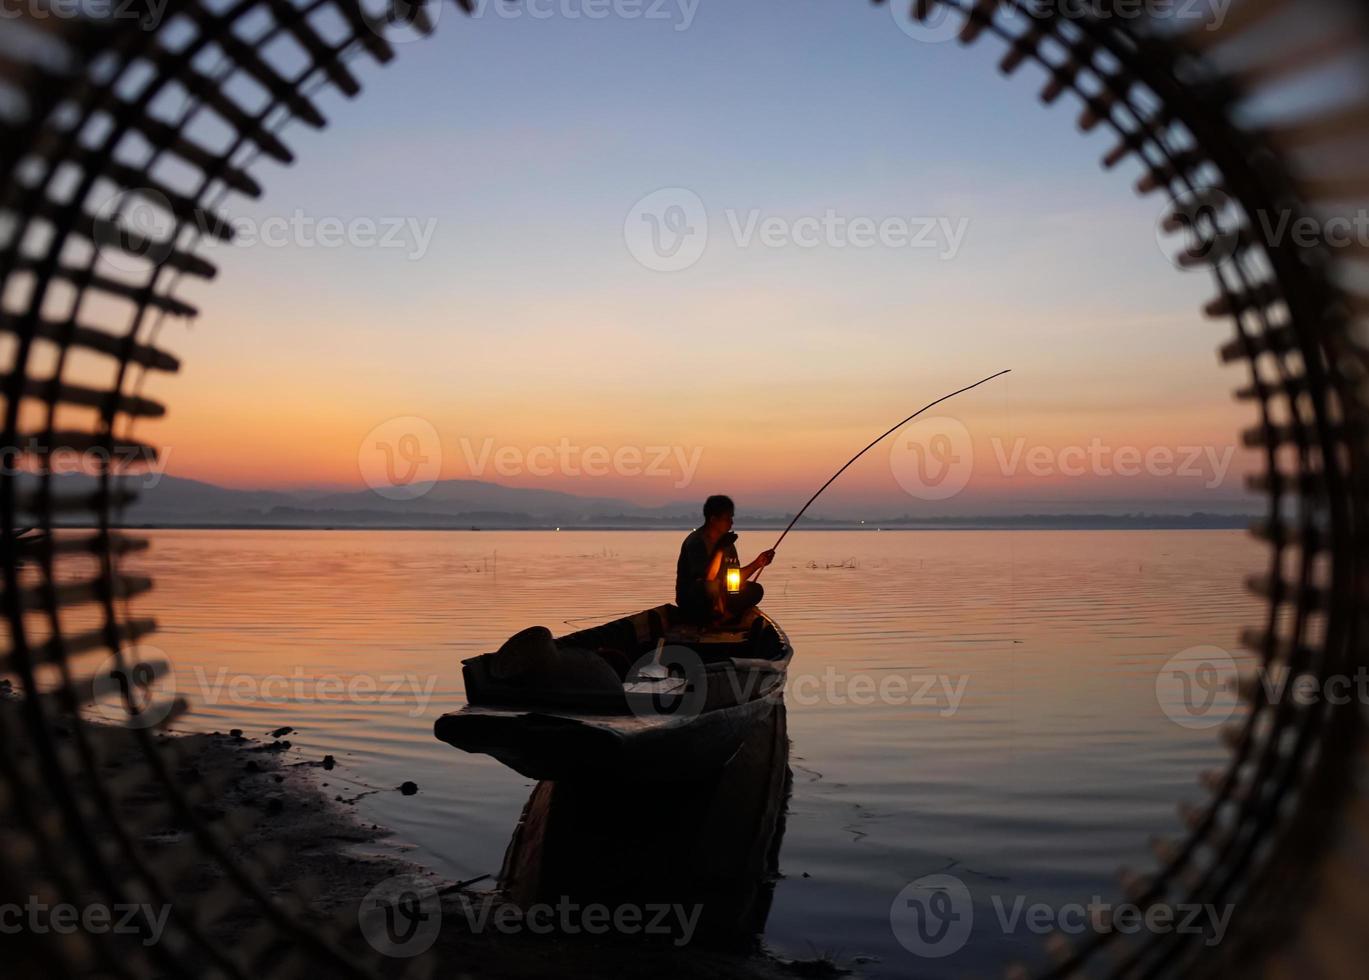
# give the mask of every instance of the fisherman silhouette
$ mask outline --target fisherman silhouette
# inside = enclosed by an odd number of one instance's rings
[[[741,567],[735,546],[737,535],[731,531],[736,508],[731,498],[723,494],[707,497],[703,508],[704,524],[690,533],[682,544],[677,564],[676,603],[686,618],[701,625],[721,625],[737,619],[761,602],[764,592],[761,584],[747,580],[773,561],[774,550],[764,551],[748,565]],[[740,588],[736,593],[727,591],[724,571],[728,567],[739,568]]]

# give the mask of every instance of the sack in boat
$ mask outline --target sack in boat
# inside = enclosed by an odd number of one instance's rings
[[[551,690],[589,691],[622,691],[622,680],[606,660],[596,653],[579,649],[558,647],[550,631],[546,627],[537,626],[520,631],[503,644],[490,661],[490,674],[498,680],[519,682],[533,687]]]
[[[501,646],[490,662],[490,674],[498,680],[510,680],[522,677],[546,675],[559,656],[551,631],[542,625],[525,629],[514,635]]]
[[[554,690],[589,692],[621,692],[623,688],[622,681],[609,663],[597,653],[581,649],[562,647],[550,670],[529,679],[539,687]]]

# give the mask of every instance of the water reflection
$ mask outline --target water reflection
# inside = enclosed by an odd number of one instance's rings
[[[782,705],[754,728],[735,758],[713,778],[674,783],[597,782],[593,781],[539,782],[529,798],[506,852],[498,883],[506,898],[521,908],[568,901],[580,905],[599,903],[609,908],[671,905],[698,910],[697,925],[690,942],[732,948],[756,946],[765,926],[778,873],[778,860],[791,784],[786,711]]]
[[[1179,651],[1214,644],[1241,660],[1232,639],[1264,611],[1240,581],[1261,560],[1260,544],[1241,532],[833,532],[793,535],[767,577],[764,611],[784,627],[795,649],[786,687],[795,782],[765,943],[787,956],[877,957],[862,969],[876,976],[959,977],[1039,953],[1039,938],[990,933],[944,961],[916,958],[890,932],[890,905],[910,881],[950,868],[975,892],[1059,904],[1115,894],[1117,865],[1150,866],[1149,836],[1183,833],[1175,802],[1201,798],[1195,774],[1226,761],[1215,733],[1176,725],[1157,697],[1156,679]],[[194,704],[184,726],[256,735],[292,724],[292,760],[338,759],[329,789],[354,798],[361,819],[394,829],[410,857],[454,881],[499,873],[499,857],[534,783],[487,756],[460,752],[433,738],[434,720],[467,705],[461,660],[496,649],[514,632],[539,623],[558,635],[658,604],[670,595],[679,533],[154,531],[151,551],[130,558],[128,572],[155,574],[157,588],[134,604],[134,615],[156,617],[162,626],[149,640],[173,666],[174,692]],[[642,861],[663,861],[667,838],[648,836]],[[407,779],[422,789],[410,798],[393,789]],[[982,924],[994,922],[994,909],[979,897]]]

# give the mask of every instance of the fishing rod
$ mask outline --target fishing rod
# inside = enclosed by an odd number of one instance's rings
[[[812,503],[852,464],[881,441],[929,409],[949,399],[1009,373],[1011,369],[1006,369],[974,383],[943,396],[930,403],[896,424],[876,438],[849,460],[813,494],[790,522],[770,551],[775,551]],[[758,569],[754,578],[758,579],[765,568]]]

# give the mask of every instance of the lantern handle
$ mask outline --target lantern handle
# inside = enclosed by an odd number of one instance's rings
[[[931,408],[959,394],[963,393],[1004,375],[1010,373],[1011,369],[1006,369],[972,384],[942,396],[896,424],[876,438],[849,460],[813,494],[790,522],[770,550],[775,552],[793,527],[815,500],[851,465],[882,440]],[[752,579],[758,579],[764,570],[764,565]]]

